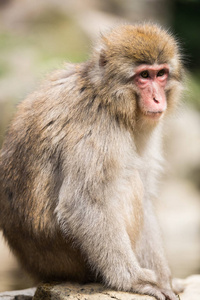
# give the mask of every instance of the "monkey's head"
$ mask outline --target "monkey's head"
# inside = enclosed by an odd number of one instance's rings
[[[133,26],[129,25],[119,27],[101,37],[101,44],[95,55],[96,58],[99,78],[97,82],[101,82],[101,87],[108,96],[107,102],[115,101],[111,95],[121,95],[123,90],[127,90],[131,91],[132,95],[129,100],[130,104],[130,108],[133,112],[133,104],[135,110],[139,111],[139,114],[150,120],[157,121],[162,117],[169,108],[173,107],[177,100],[180,93],[183,74],[183,70],[181,60],[177,43],[173,37],[156,25],[147,24]],[[127,98],[126,101],[126,109],[129,109],[127,105]],[[120,96],[122,106],[122,97]]]

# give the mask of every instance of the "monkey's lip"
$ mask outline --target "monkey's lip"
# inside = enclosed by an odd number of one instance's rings
[[[155,120],[160,118],[163,114],[163,111],[156,111],[158,112],[151,111],[147,111],[146,113],[145,111],[145,116],[149,117],[150,118]]]

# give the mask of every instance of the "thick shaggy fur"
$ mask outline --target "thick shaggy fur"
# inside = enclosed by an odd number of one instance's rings
[[[88,62],[76,65],[68,64],[61,70],[52,74],[39,91],[35,92],[19,105],[17,113],[11,125],[1,151],[0,162],[0,225],[9,244],[23,266],[32,276],[40,280],[55,280],[100,281],[113,288],[153,295],[162,300],[168,295],[169,299],[175,299],[170,286],[170,272],[163,252],[160,236],[151,201],[156,194],[156,180],[162,158],[160,146],[161,142],[163,121],[157,122],[146,119],[139,109],[138,104],[140,98],[137,88],[133,83],[134,67],[141,63],[153,64],[168,63],[170,67],[170,76],[166,89],[168,112],[178,100],[182,77],[180,57],[175,40],[166,32],[155,25],[124,26],[117,28],[101,38],[100,46],[96,49]]]

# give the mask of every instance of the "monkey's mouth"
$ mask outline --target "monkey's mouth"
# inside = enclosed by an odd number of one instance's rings
[[[163,114],[163,111],[155,111],[157,112],[151,111],[147,111],[143,114],[149,118],[154,119],[152,120],[156,120],[160,119]]]

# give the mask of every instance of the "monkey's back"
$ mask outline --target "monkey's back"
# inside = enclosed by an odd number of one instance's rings
[[[62,235],[56,216],[55,209],[58,202],[59,191],[63,180],[63,152],[67,151],[69,131],[73,130],[73,124],[79,123],[75,116],[71,115],[72,106],[77,106],[77,111],[80,99],[78,98],[79,92],[75,83],[76,79],[75,66],[68,66],[69,70],[63,70],[49,79],[40,91],[34,93],[19,105],[18,112],[11,125],[1,151],[0,162],[0,226],[11,248],[17,256],[24,267],[35,277],[41,279],[75,279],[84,280],[88,275],[88,271],[84,261],[78,249],[71,245],[70,236],[67,242]]]

